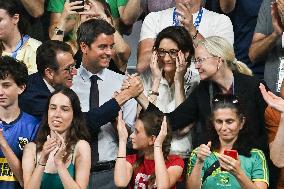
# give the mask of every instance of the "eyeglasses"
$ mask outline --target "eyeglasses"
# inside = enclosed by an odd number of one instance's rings
[[[194,59],[194,64],[201,64],[206,60],[212,58],[220,58],[216,56],[211,56],[207,57],[199,58],[199,57]]]
[[[167,55],[165,54],[169,54],[169,56],[173,59],[177,58],[178,56],[178,54],[179,50],[175,49],[171,49],[168,51],[164,50],[166,49],[159,49],[161,48],[157,49],[157,55],[161,58],[163,58]]]
[[[68,67],[64,69],[63,70],[69,73],[70,75],[75,68],[76,70],[75,65],[76,64],[73,64]]]

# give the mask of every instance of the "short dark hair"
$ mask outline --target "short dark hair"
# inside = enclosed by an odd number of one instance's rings
[[[58,52],[68,52],[72,54],[73,56],[73,52],[71,46],[66,43],[61,41],[55,40],[48,40],[40,45],[37,49],[36,55],[36,59],[37,69],[39,74],[44,75],[44,72],[46,68],[50,68],[57,71],[59,68],[58,62],[56,57]]]
[[[19,86],[26,85],[28,76],[28,71],[27,67],[24,63],[13,58],[8,56],[2,56],[4,57],[0,57],[0,79],[3,80],[4,80],[9,76],[14,80],[18,87]]]
[[[115,33],[115,29],[106,21],[102,19],[91,19],[82,23],[79,27],[77,31],[77,43],[80,48],[80,43],[84,42],[84,43],[90,47],[90,46],[100,34],[102,34],[111,35]]]
[[[178,47],[183,53],[188,52],[190,53],[189,60],[194,53],[194,49],[192,39],[190,35],[186,29],[182,26],[170,26],[164,29],[159,33],[158,34],[154,43],[153,50],[154,50],[158,49],[161,41],[166,38],[166,39],[170,39],[176,43]]]

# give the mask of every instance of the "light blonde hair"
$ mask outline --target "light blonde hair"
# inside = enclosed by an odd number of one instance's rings
[[[235,70],[240,73],[242,73],[248,75],[253,75],[252,72],[248,66],[242,62],[237,60],[235,56],[234,49],[233,47],[225,38],[217,36],[210,36],[212,37],[208,37],[198,42],[198,45],[200,45],[204,47],[212,56],[220,57],[220,58],[224,59],[227,64],[227,65],[231,70]]]

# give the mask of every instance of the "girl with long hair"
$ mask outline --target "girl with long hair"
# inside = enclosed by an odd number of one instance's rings
[[[71,188],[86,189],[88,184],[91,164],[91,150],[88,141],[88,133],[78,97],[75,92],[68,88],[63,88],[52,93],[48,100],[48,105],[41,124],[36,140],[26,145],[23,157],[23,175],[25,188],[34,189],[45,189],[49,188],[56,189]]]
[[[149,112],[145,111],[140,113],[135,125],[135,131],[130,136],[133,146],[138,152],[137,154],[129,155],[126,156],[126,146],[128,135],[125,125],[122,119],[121,112],[118,118],[118,124],[117,126],[119,138],[119,148],[115,166],[114,177],[115,183],[117,187],[123,187],[136,188],[140,187],[149,188],[175,188],[176,183],[182,174],[184,165],[183,161],[178,155],[169,155],[171,135],[166,119],[161,111],[153,111]]]

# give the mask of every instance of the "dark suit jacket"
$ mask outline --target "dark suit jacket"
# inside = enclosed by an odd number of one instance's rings
[[[21,109],[23,111],[40,118],[42,117],[46,107],[48,97],[51,94],[44,81],[42,76],[38,73],[33,73],[35,74],[29,75],[26,89],[23,94],[20,95],[19,100],[19,105]]]
[[[19,101],[19,105],[22,110],[41,119],[45,111],[49,95],[51,94],[44,81],[41,75],[37,73],[33,73],[35,74],[29,75],[28,80],[27,87],[24,93],[20,95]],[[100,126],[102,126],[107,123],[114,120],[118,115],[120,107],[115,99],[111,99],[105,103],[97,108],[92,109],[88,112],[84,113],[86,119],[87,125],[90,128],[95,132],[99,131]]]

